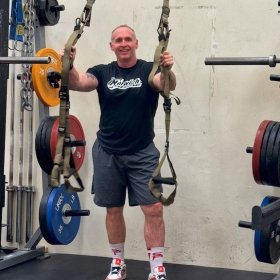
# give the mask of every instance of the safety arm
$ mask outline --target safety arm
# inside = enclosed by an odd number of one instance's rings
[[[69,89],[71,90],[84,92],[88,92],[96,89],[98,85],[98,81],[94,75],[88,73],[84,73],[79,71],[73,66],[69,73]]]

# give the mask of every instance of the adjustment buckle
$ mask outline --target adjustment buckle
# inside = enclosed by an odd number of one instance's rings
[[[164,111],[168,113],[172,112],[171,111],[171,104],[172,106],[171,98],[165,98],[164,100],[163,107]]]

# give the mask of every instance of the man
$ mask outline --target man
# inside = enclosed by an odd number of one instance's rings
[[[124,247],[126,232],[123,210],[127,190],[130,206],[140,205],[145,217],[144,236],[148,252],[151,269],[148,280],[166,280],[166,272],[163,264],[165,233],[162,204],[150,193],[148,183],[159,161],[159,152],[153,143],[154,133],[154,118],[158,103],[159,91],[163,91],[165,75],[159,71],[153,78],[152,88],[147,81],[153,63],[137,59],[136,54],[138,43],[134,30],[126,25],[121,25],[112,30],[110,47],[116,56],[116,61],[106,65],[98,65],[88,69],[86,73],[78,72],[74,66],[70,72],[69,88],[76,91],[88,91],[97,90],[101,112],[99,130],[92,150],[94,167],[93,191],[95,204],[102,207],[106,207],[106,226],[108,238],[113,257],[111,268],[106,280],[122,280],[126,278],[126,266],[124,260]],[[174,74],[171,70],[174,62],[171,53],[164,51],[160,58],[160,65],[167,70],[170,83],[170,90],[174,90],[176,86],[176,79]],[[73,47],[71,55],[74,61],[76,54],[76,49]]]

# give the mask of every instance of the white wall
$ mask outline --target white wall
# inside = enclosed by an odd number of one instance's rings
[[[170,2],[171,8],[170,20],[171,34],[169,49],[175,56],[174,70],[177,74],[178,84],[175,94],[179,96],[182,102],[180,106],[173,105],[170,142],[170,153],[178,178],[178,193],[173,205],[165,209],[166,231],[166,261],[176,263],[229,268],[258,271],[278,272],[280,266],[259,263],[254,256],[253,230],[238,228],[238,220],[251,220],[251,210],[254,205],[259,205],[266,195],[279,195],[279,189],[268,186],[257,185],[253,179],[251,167],[251,155],[245,153],[246,146],[252,146],[259,123],[265,119],[278,120],[279,84],[269,81],[269,74],[277,74],[278,66],[274,69],[267,66],[204,66],[204,58],[210,56],[243,57],[277,55],[280,41],[277,35],[280,18],[276,1],[270,0],[227,1],[219,0],[175,0]],[[77,45],[78,52],[75,66],[83,71],[94,64],[110,62],[114,57],[109,48],[110,31],[117,25],[126,23],[135,28],[140,44],[137,56],[152,61],[157,41],[156,31],[161,10],[162,1],[151,0],[135,1],[118,0],[105,2],[97,0],[93,8],[91,26],[85,30]],[[80,172],[87,189],[79,196],[83,207],[91,210],[91,216],[83,219],[79,233],[74,242],[67,246],[48,246],[50,252],[61,252],[102,256],[110,256],[105,229],[105,210],[94,205],[90,194],[92,170],[91,149],[98,126],[99,111],[96,92],[80,94],[71,93],[71,106],[70,113],[78,117],[83,125],[86,134],[87,146],[86,159]],[[61,50],[72,32],[75,18],[79,17],[86,1],[72,1],[60,0],[59,4],[64,4],[66,8],[58,25],[46,28],[47,47]],[[143,218],[139,209],[126,207],[127,232],[126,257],[130,259],[146,260],[145,244],[143,238]],[[155,141],[159,149],[163,152],[165,137],[163,109],[159,106],[156,121],[156,136]],[[38,206],[41,193],[40,178],[40,169],[36,170],[36,202]],[[51,114],[57,114],[57,108],[51,108]],[[35,229],[38,224],[35,212]]]

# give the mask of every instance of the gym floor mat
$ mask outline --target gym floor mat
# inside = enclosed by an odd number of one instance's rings
[[[91,256],[64,254],[52,254],[47,258],[41,258],[32,260],[0,271],[0,280],[39,280],[59,280],[63,279],[72,280],[104,280],[108,273],[111,260],[110,258]],[[255,280],[271,280],[277,275],[270,273],[266,273],[235,270],[231,269],[203,267],[199,266],[185,265],[166,263],[167,276],[169,280]],[[127,280],[145,280],[148,278],[149,270],[149,263],[144,261],[126,260],[127,268]]]

